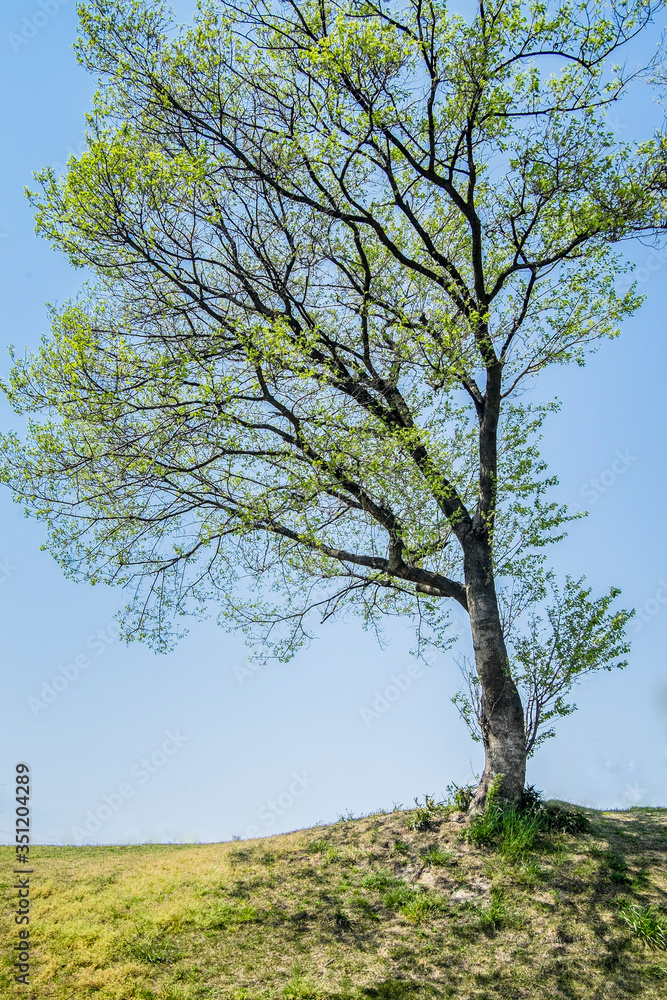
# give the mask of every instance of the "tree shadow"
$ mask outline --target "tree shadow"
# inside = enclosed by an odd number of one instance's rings
[[[551,982],[565,997],[580,998],[582,984],[587,984],[589,1000],[606,1000],[610,994],[626,997],[643,995],[648,988],[643,964],[628,961],[637,944],[637,939],[616,921],[609,922],[608,916],[622,898],[641,905],[649,903],[662,907],[667,906],[667,889],[650,879],[649,873],[655,870],[657,861],[664,875],[667,846],[667,813],[661,809],[662,825],[653,811],[636,809],[606,817],[586,810],[592,822],[591,835],[606,840],[609,846],[593,855],[600,863],[594,877],[584,880],[575,873],[559,872],[551,884],[563,892],[565,912],[557,928],[558,940],[564,946],[576,940],[570,933],[572,919],[586,923],[596,936],[601,952],[597,955],[588,954],[585,970],[578,962],[575,970],[568,964],[565,952],[548,960],[539,971],[546,990]]]

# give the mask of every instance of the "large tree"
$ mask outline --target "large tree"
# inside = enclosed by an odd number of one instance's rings
[[[520,393],[546,365],[577,362],[639,306],[636,294],[617,291],[614,278],[628,269],[616,247],[632,235],[656,233],[664,224],[665,150],[660,134],[639,143],[617,141],[606,116],[637,76],[616,64],[619,52],[647,27],[661,3],[643,0],[604,3],[492,0],[455,16],[443,3],[418,0],[244,0],[200,3],[194,25],[178,30],[156,0],[92,0],[80,9],[79,59],[101,78],[83,154],[72,158],[62,180],[46,169],[34,197],[39,231],[95,279],[77,300],[53,312],[53,331],[37,353],[16,362],[7,390],[17,410],[37,414],[23,443],[8,435],[3,476],[29,511],[48,522],[50,549],[73,577],[136,585],[125,619],[126,633],[166,646],[173,617],[219,602],[228,623],[250,629],[290,621],[274,651],[287,657],[308,631],[311,611],[323,619],[352,608],[374,623],[386,612],[404,615],[435,642],[447,644],[447,606],[456,601],[469,617],[479,697],[474,710],[487,761],[473,807],[480,810],[494,778],[505,801],[522,798],[527,755],[537,741],[536,715],[561,693],[550,655],[531,655],[530,644],[546,642],[536,626],[508,657],[508,632],[545,584],[542,546],[562,536],[568,512],[553,501],[536,442],[545,411]],[[558,669],[567,680],[579,669],[571,654],[596,665],[625,651],[618,634],[628,615],[610,615],[581,589],[591,620],[553,640]],[[525,720],[517,683],[543,671]],[[560,603],[571,611],[578,603],[570,588]]]

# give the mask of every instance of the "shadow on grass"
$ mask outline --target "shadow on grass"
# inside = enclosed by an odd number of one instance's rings
[[[632,809],[609,817],[586,809],[592,825],[590,833],[594,838],[607,840],[608,849],[592,849],[591,856],[599,862],[594,878],[583,880],[573,872],[560,871],[551,881],[564,895],[563,904],[565,911],[558,927],[558,939],[564,946],[577,939],[572,934],[574,920],[587,923],[597,938],[602,954],[588,956],[586,969],[579,962],[574,970],[564,954],[548,960],[539,971],[546,991],[550,983],[558,988],[564,997],[580,998],[582,985],[590,981],[590,991],[587,995],[593,1000],[606,1000],[614,988],[619,997],[641,996],[647,988],[647,970],[628,961],[630,955],[643,947],[634,935],[622,926],[618,913],[621,901],[629,899],[640,904],[650,900],[644,891],[650,888],[652,901],[662,907],[667,906],[667,891],[650,880],[650,873],[659,851],[662,860],[667,844],[667,828],[656,825],[656,814],[650,809]],[[594,985],[601,973],[604,978],[604,986]],[[579,899],[585,892],[588,897],[585,904]],[[583,837],[582,849],[588,838]],[[665,953],[657,952],[659,958]]]
[[[413,1000],[413,998],[420,996],[424,996],[424,989],[422,985],[410,981],[397,979],[388,979],[374,985],[363,988],[361,992],[363,996],[371,998],[374,1000]]]
[[[473,974],[476,1000],[533,996],[539,979],[540,996],[593,1000],[644,995],[651,982],[645,961],[628,961],[643,947],[620,919],[617,901],[624,896],[639,904],[650,901],[643,891],[650,888],[651,900],[661,906],[667,904],[667,892],[649,881],[653,861],[662,860],[667,846],[667,832],[648,811],[637,810],[613,817],[585,810],[592,824],[590,834],[581,834],[576,852],[587,856],[585,875],[580,866],[567,860],[548,876],[551,887],[560,890],[559,911],[540,957],[539,971],[528,961],[501,966],[492,959],[488,968]],[[330,884],[328,877],[337,882],[342,873],[328,868],[318,870],[304,868],[304,896],[296,913],[279,904],[265,915],[288,952],[291,947],[342,944],[366,955],[376,954],[387,941],[387,920],[400,920],[399,909],[387,905],[380,889],[361,905],[348,895],[349,886]],[[497,947],[505,947],[505,932],[513,927],[510,920],[501,920],[498,927],[484,928],[476,910],[451,905],[443,908],[433,923],[427,922],[433,952],[431,965],[439,970],[436,977],[416,962],[419,944],[412,941],[394,952],[394,974],[406,978],[389,978],[355,991],[353,995],[381,1000],[409,1000],[418,997],[459,995],[451,992],[462,976],[467,979],[465,959],[457,954],[456,941],[466,951],[491,934]],[[544,860],[557,860],[559,838],[540,838],[538,853]],[[596,947],[590,951],[577,946],[585,926],[596,938]],[[591,839],[605,839],[604,849],[591,850]],[[339,1000],[333,994],[325,1000]]]

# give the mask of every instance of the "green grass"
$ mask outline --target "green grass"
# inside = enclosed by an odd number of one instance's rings
[[[651,905],[640,905],[623,902],[619,910],[620,918],[629,926],[640,941],[648,947],[667,950],[667,912],[655,910]]]
[[[481,929],[486,932],[494,931],[505,926],[509,926],[515,922],[515,918],[508,914],[506,905],[503,896],[502,890],[497,888],[492,892],[490,902],[486,905],[478,908],[478,924]]]
[[[563,808],[555,803],[543,803],[540,793],[531,786],[528,790],[523,807],[503,806],[497,801],[497,784],[489,792],[484,813],[473,817],[465,835],[474,845],[495,847],[503,856],[514,862],[520,861],[537,848],[545,834],[563,832],[575,835],[584,834],[589,828],[589,822],[581,811]],[[456,795],[461,798],[462,790],[457,789]]]
[[[667,980],[667,810],[638,809],[612,813],[584,810],[573,821],[566,803],[535,805],[532,816],[498,810],[473,821],[428,797],[413,809],[342,819],[333,825],[255,841],[217,844],[82,848],[35,847],[32,854],[32,981],[28,988],[14,984],[11,957],[15,940],[12,848],[1,848],[0,887],[6,919],[0,927],[0,996],[28,1000],[438,1000],[541,1000],[545,995],[578,1000],[657,1000],[665,995]]]
[[[403,917],[411,923],[416,924],[422,924],[441,910],[446,909],[446,903],[434,896],[421,893],[413,893],[412,898],[402,905],[400,911]]]
[[[452,851],[444,851],[437,846],[431,846],[421,854],[421,858],[424,863],[429,866],[444,867],[451,861],[452,855]]]
[[[471,843],[477,846],[488,846],[497,848],[502,855],[514,861],[522,858],[534,848],[543,829],[538,814],[522,811],[513,806],[501,809],[492,798],[483,815],[473,817],[466,834]]]
[[[124,954],[130,957],[138,959],[142,963],[152,964],[163,963],[173,963],[183,955],[174,945],[173,942],[153,933],[145,936],[140,936],[127,944],[124,950]]]

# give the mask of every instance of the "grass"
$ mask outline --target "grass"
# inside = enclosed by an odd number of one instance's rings
[[[520,921],[515,917],[508,913],[503,897],[502,889],[496,888],[491,892],[491,899],[489,903],[479,908],[478,913],[478,925],[484,932],[492,932],[505,926],[520,925]]]
[[[484,813],[473,817],[466,835],[471,842],[477,845],[493,846],[504,856],[515,862],[523,859],[539,845],[544,835],[559,831],[577,835],[587,832],[590,825],[588,819],[580,810],[564,809],[556,803],[549,804],[542,802],[541,795],[531,786],[528,790],[524,807],[501,807],[496,798],[497,784],[490,789]],[[466,794],[467,790],[457,789],[457,795]]]
[[[32,859],[31,986],[13,983],[12,948],[16,941],[13,850],[1,847],[0,886],[6,918],[1,927],[0,996],[30,1000],[397,1000],[565,998],[569,1000],[659,1000],[667,987],[667,810],[634,809],[611,813],[582,810],[587,830],[562,802],[535,808],[532,816],[497,812],[475,821],[428,798],[411,809],[341,820],[333,825],[255,841],[200,845],[145,845],[137,847],[35,847]]]
[[[172,963],[183,956],[171,941],[165,939],[159,935],[153,933],[146,936],[139,936],[134,940],[127,943],[124,952],[127,956],[137,959],[141,962],[150,964],[161,963]]]
[[[633,931],[642,943],[652,948],[667,950],[667,913],[657,911],[650,905],[643,906],[635,904],[631,904],[624,901],[621,905],[619,910],[621,918]]]
[[[496,809],[492,803],[482,816],[474,817],[467,832],[468,839],[477,846],[496,846],[502,855],[512,860],[518,860],[534,849],[542,830],[539,815],[520,812],[514,808],[507,808],[502,811]]]
[[[431,846],[423,851],[420,855],[424,863],[429,866],[444,867],[449,864],[452,858],[452,851],[443,851],[439,846]]]

